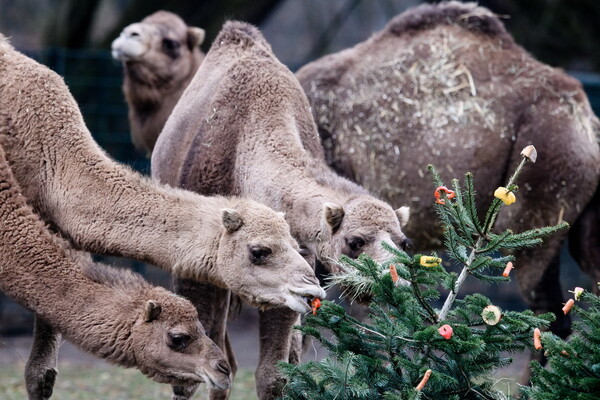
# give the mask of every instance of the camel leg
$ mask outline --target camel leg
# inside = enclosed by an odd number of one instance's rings
[[[229,362],[232,375],[232,380],[235,375],[238,369],[238,365],[233,350],[230,337],[227,331],[225,333],[225,347],[224,351],[227,358]]]
[[[256,388],[259,400],[269,400],[277,398],[281,396],[281,392],[285,382],[276,365],[278,361],[293,362],[299,362],[301,355],[301,345],[302,341],[298,338],[294,339],[294,351],[290,351],[292,343],[293,330],[293,326],[300,323],[300,315],[293,311],[283,308],[277,308],[259,312],[260,353],[258,366],[255,372]]]
[[[54,384],[58,373],[57,366],[57,360],[61,337],[61,335],[51,326],[39,317],[35,315],[34,324],[34,338],[30,355],[25,367],[25,381],[29,400],[47,400],[52,396]]]
[[[565,339],[571,332],[571,320],[569,315],[564,315],[562,308],[564,304],[564,299],[560,282],[560,246],[557,253],[548,263],[540,280],[532,286],[523,285],[520,284],[521,290],[531,309],[538,314],[552,312],[557,318],[550,324],[549,330],[560,337]],[[526,262],[524,257],[522,262],[535,263],[530,257]],[[517,276],[519,280],[518,272]]]
[[[226,329],[226,325],[230,299],[230,291],[226,289],[221,289],[209,284],[199,282],[192,280],[175,278],[174,285],[175,292],[189,299],[195,306],[198,312],[200,321],[206,331],[207,336],[216,343],[219,348],[226,354],[231,368],[232,380],[237,370],[237,364],[233,354]],[[196,391],[199,385],[186,387],[174,386],[172,400],[187,400],[191,398]],[[209,390],[209,398],[212,400],[226,400],[230,394],[230,389],[228,390]]]
[[[569,315],[564,315],[562,308],[564,301],[561,287],[559,279],[560,275],[560,245],[550,246],[545,250],[540,248],[528,251],[517,258],[522,265],[527,265],[526,270],[533,270],[538,269],[543,271],[540,279],[535,282],[529,280],[526,272],[519,273],[519,268],[516,269],[518,279],[521,292],[532,310],[537,314],[551,312],[556,316],[556,320],[550,324],[549,330],[560,337],[565,339],[571,332],[571,320]],[[527,365],[520,379],[520,383],[525,385],[529,384],[530,374],[529,366]],[[541,352],[531,352],[531,359],[539,361],[543,365],[545,365],[546,359]],[[556,248],[554,257],[546,264],[547,257],[542,257],[544,253],[548,254],[551,248]]]
[[[600,295],[600,291],[597,282],[600,282],[600,186],[596,191],[593,198],[576,220],[569,232],[569,248],[571,254],[583,272],[587,274],[592,279],[594,292]]]

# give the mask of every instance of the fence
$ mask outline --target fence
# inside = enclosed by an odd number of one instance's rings
[[[96,141],[115,159],[129,165],[140,172],[147,174],[149,170],[149,160],[135,150],[130,140],[127,116],[127,107],[122,94],[121,85],[123,80],[121,65],[111,59],[109,51],[89,50],[48,49],[40,52],[24,52],[29,56],[52,69],[63,77],[80,107],[87,125]],[[31,331],[32,317],[26,310],[10,301],[0,293],[0,335],[27,332]],[[167,287],[171,287],[171,279],[165,272],[133,260],[102,257],[101,261],[107,261],[111,264],[131,268],[140,273],[153,283]],[[596,115],[600,115],[600,75],[590,74],[572,74],[582,82]]]

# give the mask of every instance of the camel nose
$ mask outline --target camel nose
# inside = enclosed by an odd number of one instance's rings
[[[309,276],[303,275],[302,277],[302,281],[305,283],[312,285],[319,285],[319,283],[318,279],[314,276]]]
[[[229,366],[228,362],[224,360],[219,360],[221,361],[214,361],[212,366],[215,370],[220,372],[227,376],[230,376],[231,372],[230,366]]]

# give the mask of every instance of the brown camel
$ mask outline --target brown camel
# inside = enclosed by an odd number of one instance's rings
[[[0,37],[0,146],[27,202],[49,227],[52,231],[68,239],[75,248],[96,253],[124,256],[152,263],[181,277],[199,279],[233,291],[249,303],[259,307],[286,306],[298,311],[307,311],[306,297],[324,297],[311,268],[297,252],[298,246],[290,233],[288,225],[280,214],[256,202],[243,199],[219,197],[210,198],[158,184],[111,160],[93,140],[84,123],[78,107],[61,78],[53,72],[14,50],[5,39]]]
[[[600,175],[599,122],[592,111],[580,83],[563,72],[540,63],[515,43],[502,24],[490,11],[473,3],[449,2],[415,8],[392,19],[383,30],[353,47],[309,63],[296,73],[310,101],[329,164],[339,172],[364,186],[392,204],[408,204],[411,208],[411,221],[406,230],[418,249],[441,247],[441,229],[434,214],[431,180],[425,173],[427,164],[436,164],[446,182],[469,171],[474,172],[477,191],[483,199],[504,183],[520,159],[519,152],[527,145],[534,144],[539,152],[538,163],[520,176],[518,201],[503,211],[498,219],[498,229],[510,228],[519,231],[566,221],[574,225],[569,236],[574,255],[595,281],[600,280],[600,198],[597,189]],[[516,273],[520,291],[532,309],[538,312],[555,312],[557,319],[550,329],[564,337],[570,332],[570,322],[561,311],[563,299],[559,279],[559,252],[567,232],[550,238],[542,247],[517,253]]]
[[[177,101],[193,77],[204,56],[199,47],[204,40],[205,32],[200,28],[187,26],[181,18],[171,12],[157,11],[139,22],[127,26],[112,44],[112,57],[122,62],[124,73],[123,91],[129,107],[128,114],[132,140],[135,146],[149,156],[151,154],[157,138]]]
[[[58,332],[88,352],[113,363],[126,367],[137,367],[147,376],[158,382],[187,386],[205,382],[211,387],[225,389],[230,386],[230,369],[223,353],[206,335],[198,319],[197,312],[190,302],[161,288],[153,287],[139,276],[130,272],[94,264],[89,254],[76,252],[63,241],[51,233],[28,205],[10,170],[2,148],[0,148],[0,262],[0,289],[14,300],[36,313],[36,340],[28,363],[26,379],[29,399],[49,399],[57,372],[55,361],[60,339]],[[53,337],[49,343],[45,337]]]
[[[364,252],[381,261],[390,256],[381,247],[382,240],[399,247],[406,244],[400,221],[407,218],[407,209],[402,209],[397,213],[387,204],[371,196],[366,190],[333,173],[325,162],[307,100],[293,74],[277,60],[261,33],[253,26],[240,22],[228,22],[224,26],[201,65],[197,73],[173,111],[158,139],[152,158],[152,174],[161,181],[206,194],[231,194],[247,196],[285,213],[293,234],[305,251],[324,264],[331,271],[337,270],[337,260],[343,254],[355,257]],[[294,348],[290,349],[292,326],[297,320],[297,314],[283,310],[261,312],[260,362],[255,374],[259,399],[269,399],[280,395],[282,381],[275,364],[278,360],[297,361],[299,356],[297,337],[293,339]],[[220,331],[211,336],[221,347],[226,339],[226,332]],[[209,316],[199,315],[204,324],[211,325],[218,316],[215,312]],[[226,398],[226,394],[214,390],[210,398]],[[314,140],[303,143],[301,137],[312,134]]]

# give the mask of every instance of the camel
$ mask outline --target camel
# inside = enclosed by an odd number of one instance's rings
[[[519,231],[566,221],[573,225],[568,237],[574,256],[595,281],[600,280],[600,235],[597,230],[600,219],[600,201],[598,186],[600,174],[599,121],[592,111],[580,83],[563,72],[540,63],[515,43],[500,21],[488,10],[473,3],[450,2],[417,7],[392,19],[383,30],[351,48],[321,58],[302,67],[296,74],[310,101],[328,162],[336,171],[369,189],[391,204],[409,204],[412,218],[405,230],[420,250],[441,247],[441,228],[434,214],[431,180],[425,173],[427,164],[434,163],[446,181],[472,170],[479,198],[491,197],[496,188],[506,183],[509,174],[521,159],[519,151],[532,143],[538,149],[538,164],[527,169],[519,179],[518,202],[502,211],[496,228]],[[566,232],[548,239],[542,247],[516,253],[516,274],[520,292],[535,312],[553,312],[558,317],[550,329],[564,338],[570,331],[570,321],[561,310],[563,300],[559,278],[559,254]]]
[[[289,307],[299,312],[309,311],[306,299],[326,296],[310,266],[298,252],[298,245],[291,235],[289,226],[280,213],[254,201],[232,197],[208,197],[163,185],[142,176],[109,158],[93,140],[85,125],[78,107],[63,80],[54,72],[14,50],[4,38],[0,36],[0,145],[23,196],[52,232],[68,240],[75,249],[101,254],[123,256],[154,264],[180,277],[205,281],[238,294],[245,301],[260,308]]]
[[[114,41],[111,46],[113,58],[122,62],[124,74],[123,90],[128,107],[128,115],[132,141],[136,148],[144,152],[147,156],[151,154],[157,138],[177,101],[193,77],[204,56],[199,47],[205,36],[204,29],[188,26],[178,15],[165,11],[158,11],[143,19],[141,22],[128,25]]]
[[[36,338],[27,367],[27,390],[30,399],[49,399],[57,372],[55,361],[60,339],[58,332],[88,352],[116,364],[126,367],[136,367],[154,381],[182,386],[196,385],[204,381],[211,387],[225,389],[230,386],[230,369],[223,353],[206,335],[200,324],[196,310],[190,302],[161,288],[151,286],[140,276],[131,272],[93,263],[89,254],[74,251],[67,243],[51,233],[29,206],[10,170],[4,152],[0,147],[0,262],[0,289],[14,300],[36,313]],[[53,337],[49,344],[44,337]]]
[[[402,208],[396,212],[387,204],[370,195],[366,190],[334,173],[326,164],[308,102],[293,74],[277,60],[268,44],[258,29],[246,23],[231,21],[224,25],[193,79],[174,109],[158,139],[151,161],[152,176],[162,182],[207,194],[234,194],[254,199],[284,213],[292,232],[307,256],[320,262],[330,271],[339,271],[337,261],[342,254],[354,257],[365,252],[381,262],[390,256],[380,245],[384,241],[393,246],[404,247],[407,240],[400,227],[408,217],[408,209]],[[280,395],[282,381],[275,364],[279,360],[298,362],[299,355],[297,337],[291,338],[292,326],[298,319],[298,314],[284,310],[260,312],[260,360],[256,372],[257,393],[260,399],[269,399]],[[225,316],[214,311],[209,315],[200,314],[203,324],[222,326]],[[222,349],[227,340],[225,331],[216,331],[211,337]],[[228,397],[221,391],[211,391],[212,400]],[[312,134],[314,140],[303,142],[301,137]]]

